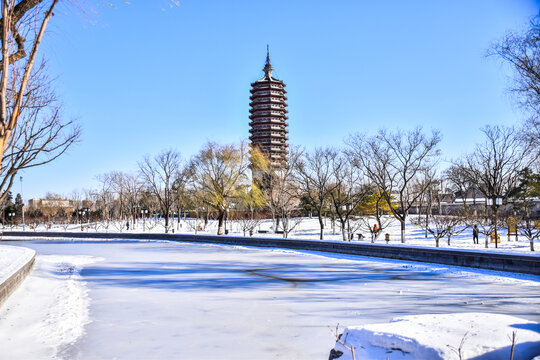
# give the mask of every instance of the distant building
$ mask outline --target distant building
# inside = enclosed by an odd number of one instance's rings
[[[272,76],[273,68],[270,62],[269,52],[267,47],[267,52],[266,63],[263,69],[264,75],[262,78],[251,84],[250,109],[250,140],[253,148],[259,148],[269,161],[269,165],[273,168],[280,168],[284,167],[287,161],[288,151],[288,135],[287,109],[285,83]]]
[[[79,202],[74,200],[60,199],[40,199],[34,198],[28,200],[28,209],[40,210],[59,209],[63,209],[67,212],[71,212],[79,209],[88,208],[92,208],[92,202],[89,200],[83,200]]]
[[[29,199],[28,202],[28,207],[34,209],[41,209],[45,207],[71,208],[75,208],[71,200],[59,199],[39,199],[33,198],[35,199]]]

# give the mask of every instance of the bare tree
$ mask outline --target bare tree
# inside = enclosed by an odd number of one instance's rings
[[[63,154],[75,143],[80,139],[81,132],[79,127],[71,121],[63,121],[61,114],[61,108],[51,87],[51,82],[44,73],[45,69],[43,64],[30,78],[24,100],[20,107],[20,115],[14,129],[10,134],[9,141],[2,150],[2,154],[0,173],[0,198],[4,198],[15,181],[17,173],[21,170],[46,164],[56,159]]]
[[[494,235],[497,239],[498,223],[497,225],[499,207],[498,198],[503,204],[519,185],[521,170],[528,167],[539,158],[538,150],[532,141],[523,142],[520,135],[514,127],[486,126],[482,131],[485,136],[484,142],[477,145],[475,151],[465,157],[463,169],[467,172],[468,178],[475,179],[478,189],[485,197],[491,201],[491,206]]]
[[[329,187],[329,193],[334,212],[339,220],[343,240],[350,240],[353,233],[350,224],[350,219],[353,214],[359,210],[359,206],[367,201],[372,192],[372,187],[365,180],[362,173],[357,167],[353,166],[350,160],[345,154],[342,153],[333,157],[331,162],[333,186]]]
[[[412,223],[422,228],[434,237],[436,245],[436,247],[439,247],[440,239],[447,236],[449,247],[451,237],[460,233],[467,227],[462,225],[464,225],[463,219],[459,216],[441,215],[436,215],[430,214],[427,219],[427,221],[418,217],[412,217],[411,219]]]
[[[143,188],[141,180],[137,175],[133,174],[115,171],[108,174],[111,188],[118,196],[120,207],[120,217],[125,216],[126,221],[131,221],[134,229],[138,211],[140,207],[139,201]]]
[[[144,182],[148,187],[151,193],[157,198],[161,211],[165,218],[165,232],[169,232],[169,218],[173,204],[174,194],[173,187],[174,181],[174,177],[178,172],[181,165],[180,154],[173,150],[164,150],[153,158],[147,156],[139,164],[139,168],[141,176]]]
[[[540,112],[540,14],[531,19],[529,29],[523,33],[510,32],[505,35],[503,39],[491,47],[488,51],[488,55],[499,57],[509,64],[514,73],[512,86],[510,84],[510,91],[514,96],[520,106],[529,115],[522,127],[521,131],[523,138],[534,141],[538,149],[540,146],[540,120],[539,116]],[[535,165],[540,167],[540,163]]]
[[[22,113],[22,107],[26,100],[29,80],[33,72],[33,68],[39,47],[49,20],[58,1],[34,0],[1,0],[2,18],[0,22],[0,39],[2,56],[0,74],[0,158],[3,158],[4,152],[12,143],[11,138],[16,128]]]
[[[498,56],[510,64],[514,72],[514,82],[510,89],[516,96],[520,104],[529,111],[537,118],[540,111],[540,14],[531,20],[529,29],[525,33],[521,34],[513,32],[508,33],[500,42],[496,44],[488,51],[488,55],[493,55]]]
[[[238,145],[220,145],[209,141],[201,150],[197,155],[192,158],[189,166],[193,186],[203,198],[203,202],[208,206],[217,211],[218,215],[218,228],[217,232],[219,236],[224,233],[223,228],[226,214],[238,193],[240,187],[248,183],[249,154],[247,145],[243,142]]]
[[[444,176],[448,181],[454,193],[455,194],[460,197],[463,207],[463,211],[469,212],[469,207],[467,203],[468,196],[472,196],[473,202],[473,214],[477,216],[477,207],[476,196],[478,188],[477,185],[476,172],[467,171],[467,167],[461,160],[457,160],[445,171]]]
[[[304,196],[315,210],[318,217],[320,229],[320,239],[324,240],[324,230],[323,211],[329,195],[334,185],[332,183],[332,163],[338,155],[337,150],[330,148],[317,148],[311,153],[309,152],[301,153],[295,167],[294,176]]]
[[[261,188],[266,198],[266,205],[271,212],[274,220],[274,228],[277,232],[281,221],[281,227],[283,230],[283,237],[287,238],[289,234],[295,227],[299,225],[299,220],[292,220],[295,211],[298,207],[301,194],[298,184],[295,182],[294,169],[301,155],[301,151],[297,148],[293,147],[290,151],[286,163],[282,168],[270,169],[264,174]]]
[[[375,242],[378,237],[383,231],[386,228],[391,224],[393,217],[391,216],[385,216],[381,215],[378,211],[374,211],[374,215],[362,215],[352,219],[353,223],[352,227],[359,230],[366,231],[370,234],[371,243],[375,243]],[[376,232],[372,224],[377,224],[377,230]]]
[[[430,137],[425,135],[419,127],[411,131],[405,132],[399,130],[394,132],[380,130],[378,135],[370,137],[361,134],[351,135],[347,141],[349,148],[348,154],[352,156],[356,166],[365,172],[370,181],[380,190],[389,206],[391,212],[401,225],[401,242],[405,243],[405,226],[408,213],[411,208],[422,195],[425,189],[414,186],[414,180],[422,169],[427,168],[429,163],[433,161],[439,153],[437,146],[441,139],[438,131],[433,131]],[[397,207],[392,206],[395,201]]]
[[[100,186],[92,191],[92,195],[93,201],[96,205],[96,210],[98,211],[102,225],[105,229],[107,231],[110,225],[111,220],[113,219],[112,214],[112,210],[114,206],[114,191],[110,176],[107,174],[97,176],[97,179],[100,184]]]

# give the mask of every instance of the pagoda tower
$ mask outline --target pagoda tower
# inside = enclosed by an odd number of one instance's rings
[[[270,62],[269,50],[267,45],[267,54],[265,66],[263,67],[264,75],[262,78],[251,84],[250,109],[250,140],[253,148],[259,148],[269,161],[270,167],[277,169],[282,168],[286,165],[288,152],[287,136],[288,132],[287,128],[288,122],[285,83],[272,76],[273,68]]]

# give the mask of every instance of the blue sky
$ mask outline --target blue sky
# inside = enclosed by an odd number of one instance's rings
[[[276,76],[286,82],[288,91],[290,143],[311,148],[318,146],[341,146],[349,133],[362,132],[375,133],[380,127],[408,129],[421,124],[426,130],[439,129],[443,135],[441,147],[444,158],[449,159],[471,150],[481,135],[480,128],[487,124],[517,124],[522,117],[506,93],[510,70],[497,59],[485,57],[487,48],[507,31],[525,29],[530,17],[539,12],[539,2],[531,0],[419,1],[257,1],[207,1],[184,0],[177,6],[169,7],[169,0],[144,0],[87,2],[61,4],[51,22],[40,52],[47,58],[68,118],[76,118],[83,128],[83,140],[67,154],[49,165],[24,171],[24,198],[42,197],[47,191],[68,194],[75,189],[93,188],[96,175],[114,170],[135,171],[139,160],[167,148],[176,148],[186,160],[208,140],[231,144],[248,137],[250,83],[261,77],[268,43]],[[17,183],[12,192],[18,193],[21,187]]]

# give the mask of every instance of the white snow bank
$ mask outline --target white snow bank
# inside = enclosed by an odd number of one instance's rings
[[[27,248],[12,246],[4,245],[0,245],[0,284],[2,283],[12,275],[23,266],[35,255],[35,251]]]
[[[81,281],[79,273],[82,267],[100,260],[99,258],[87,256],[37,256],[34,272],[30,275],[19,289],[9,298],[0,311],[0,334],[5,334],[2,340],[2,356],[12,359],[35,358],[62,358],[62,351],[66,346],[75,343],[84,333],[84,326],[90,322],[89,311],[90,300],[85,282]],[[12,330],[16,323],[19,330],[15,334]]]
[[[458,313],[454,314],[426,315],[407,316],[393,319],[390,323],[365,325],[345,328],[341,340],[346,346],[338,342],[334,349],[344,353],[338,360],[352,360],[351,350],[345,347],[354,347],[356,359],[414,359],[418,360],[459,359],[509,359],[512,342],[512,333],[516,331],[516,344],[514,352],[514,360],[529,359],[540,354],[540,324],[511,316],[486,313]]]

